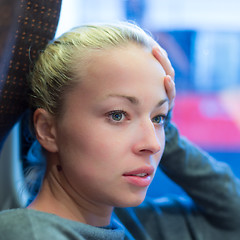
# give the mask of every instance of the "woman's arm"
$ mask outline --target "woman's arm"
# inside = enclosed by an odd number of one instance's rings
[[[239,229],[240,221],[240,181],[233,173],[230,168],[226,163],[218,162],[206,153],[195,146],[186,139],[179,136],[178,132],[175,126],[170,123],[166,128],[166,146],[164,154],[160,164],[161,169],[175,182],[183,188],[192,199],[194,202],[198,211],[206,218],[206,222],[217,228],[229,229]]]
[[[203,231],[207,229],[212,232],[213,236],[217,234],[224,236],[221,231],[225,229],[236,237],[240,234],[239,226],[240,222],[240,181],[233,173],[229,166],[225,163],[219,162],[214,159],[213,158],[183,137],[180,137],[177,129],[174,125],[170,123],[171,112],[169,112],[166,128],[166,148],[160,164],[161,169],[174,181],[186,191],[193,201],[183,203],[188,210],[192,213],[184,215],[189,218],[189,224],[194,226],[194,221],[198,222],[200,219],[200,225],[204,228]],[[174,71],[165,51],[157,48],[153,50],[153,54],[157,60],[161,63],[170,78],[174,79]],[[175,87],[173,83],[170,79],[165,79],[165,87],[170,100],[170,109],[173,107],[175,94]],[[202,217],[199,217],[199,213]]]
[[[206,153],[195,146],[186,139],[182,137],[180,137],[177,129],[170,121],[171,114],[169,113],[166,129],[166,147],[161,162],[160,166],[165,173],[174,181],[184,189],[194,201],[198,209],[207,217],[208,221],[215,223],[220,226],[230,227],[238,226],[240,222],[240,181],[233,173],[230,168],[226,163],[218,162]],[[153,48],[153,55],[162,65],[167,75],[174,80],[174,71],[168,58],[166,53],[163,49],[157,48]],[[175,93],[175,86],[166,77],[165,86],[170,102],[170,110],[173,106]]]

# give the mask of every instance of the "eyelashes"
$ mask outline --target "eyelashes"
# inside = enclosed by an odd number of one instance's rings
[[[165,115],[159,115],[155,116],[153,119],[152,117],[152,122],[162,126],[163,124],[164,126],[165,122],[167,116]]]
[[[121,110],[113,110],[115,111],[111,111],[106,114],[109,121],[117,123],[123,122],[127,116],[127,113],[125,111]]]
[[[107,113],[106,114],[107,119],[112,123],[116,124],[120,123],[119,124],[125,121],[131,120],[127,112],[123,110],[114,110]],[[162,126],[166,123],[165,122],[167,116],[164,114],[160,114],[155,116],[151,119],[152,121],[152,122],[158,126]]]

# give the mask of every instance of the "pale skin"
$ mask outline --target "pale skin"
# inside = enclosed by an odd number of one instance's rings
[[[127,207],[139,205],[144,199],[149,185],[152,180],[163,153],[165,143],[164,122],[165,117],[172,106],[175,93],[174,85],[171,80],[174,76],[174,72],[166,55],[157,48],[154,48],[152,53],[141,47],[131,44],[123,48],[115,48],[108,51],[102,51],[94,56],[86,68],[85,79],[74,88],[65,98],[62,117],[54,119],[45,109],[37,109],[34,114],[34,124],[38,141],[46,149],[47,171],[40,191],[34,202],[28,207],[41,211],[52,213],[65,218],[96,226],[105,226],[109,224],[112,212],[114,207]]]

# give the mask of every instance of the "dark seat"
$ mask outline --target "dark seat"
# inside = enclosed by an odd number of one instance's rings
[[[28,90],[26,83],[26,77],[28,73],[31,62],[35,60],[40,50],[44,49],[46,43],[54,37],[58,22],[61,4],[61,0],[49,0],[45,1],[39,0],[1,0],[0,13],[0,41],[2,48],[0,48],[1,59],[0,60],[0,142],[1,146],[9,131],[17,121],[27,107],[27,99],[26,94]]]
[[[0,0],[0,149],[1,151],[5,139],[12,128],[28,107],[27,96],[28,91],[27,82],[27,76],[31,63],[37,58],[39,51],[44,49],[47,42],[53,39],[57,27],[61,5],[61,0]],[[19,143],[15,142],[16,134],[15,137],[10,136],[7,143],[6,151],[2,151],[0,161],[0,209],[12,208],[21,206],[24,200],[18,198],[22,190],[16,185],[20,184],[23,176],[19,157]],[[13,145],[14,149],[8,149],[9,145]]]

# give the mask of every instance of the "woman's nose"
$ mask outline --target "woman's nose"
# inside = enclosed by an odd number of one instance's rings
[[[146,153],[147,154],[151,154],[149,155],[155,154],[161,150],[162,147],[161,144],[162,141],[164,145],[165,140],[164,129],[162,128],[158,129],[157,130],[152,121],[149,123],[140,124],[139,129],[139,130],[136,135],[136,141],[134,147],[134,149],[135,153],[140,154]]]

